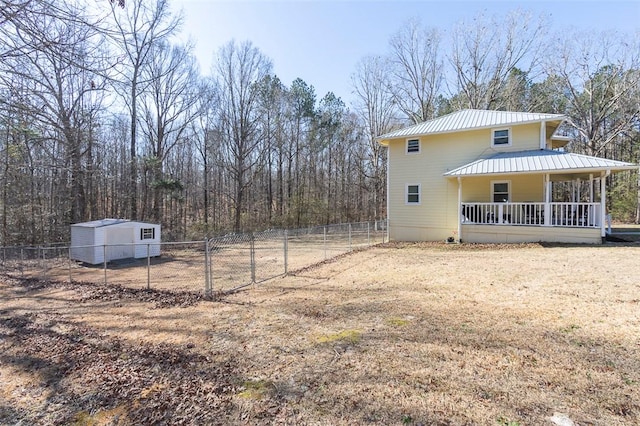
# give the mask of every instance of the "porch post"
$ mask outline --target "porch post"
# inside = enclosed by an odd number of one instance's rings
[[[610,170],[605,171],[607,172],[602,172],[600,180],[601,203],[600,207],[601,211],[600,217],[601,237],[605,238],[606,234],[606,177],[610,174]]]
[[[589,192],[590,190],[589,198],[589,202],[592,203],[594,202],[594,181],[593,174],[590,174],[589,177]]]
[[[547,226],[551,225],[551,208],[550,204],[551,194],[551,186],[550,177],[549,173],[544,175],[545,195],[544,218],[543,225],[547,225]]]
[[[540,149],[542,150],[546,148],[546,123],[545,121],[541,121],[540,136]]]
[[[458,234],[457,242],[460,243],[461,241],[462,219],[462,207],[461,203],[462,195],[462,179],[459,175],[457,179],[458,181],[458,197],[457,220],[457,236]]]

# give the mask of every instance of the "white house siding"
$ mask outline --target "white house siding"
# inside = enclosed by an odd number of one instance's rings
[[[448,179],[443,176],[445,172],[496,152],[525,150],[539,148],[540,123],[534,123],[525,125],[511,127],[512,146],[507,147],[491,148],[492,130],[488,128],[454,133],[420,136],[420,154],[406,154],[406,138],[398,138],[389,142],[389,231],[391,240],[419,241],[442,240],[457,236],[458,185],[456,179]],[[421,205],[407,205],[405,202],[407,184],[421,184]],[[490,196],[490,190],[483,195]]]

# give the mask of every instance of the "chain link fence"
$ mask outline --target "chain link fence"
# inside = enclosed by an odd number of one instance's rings
[[[304,268],[345,253],[387,241],[387,221],[322,226],[291,230],[271,230],[248,234],[232,234],[200,241],[88,246],[14,247],[0,247],[0,272],[44,280],[100,282],[138,288],[142,287],[174,291],[203,292],[208,295],[223,292],[229,292]],[[100,263],[92,265],[73,260],[78,250],[94,250]]]

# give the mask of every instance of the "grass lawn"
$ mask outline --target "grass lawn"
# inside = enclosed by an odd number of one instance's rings
[[[274,279],[216,301],[199,300],[191,295],[140,291],[99,284],[44,284],[34,280],[0,279],[0,424],[153,424],[432,425],[552,425],[566,418],[579,425],[640,425],[640,245],[631,243],[596,246],[566,245],[497,245],[391,244],[353,253],[286,277]]]

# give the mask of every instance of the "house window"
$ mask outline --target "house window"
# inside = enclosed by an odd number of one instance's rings
[[[510,134],[510,129],[494,129],[492,132],[492,146],[506,146],[511,145]]]
[[[154,239],[155,237],[155,228],[143,228],[141,229],[140,238],[141,240],[145,240]]]
[[[503,202],[510,202],[510,183],[507,181],[493,181],[492,184],[492,200],[494,203]]]
[[[420,204],[420,185],[418,184],[407,184],[406,189],[406,204]]]
[[[418,153],[420,152],[420,143],[419,139],[410,139],[408,140],[407,141],[407,148],[406,150],[407,154]]]

